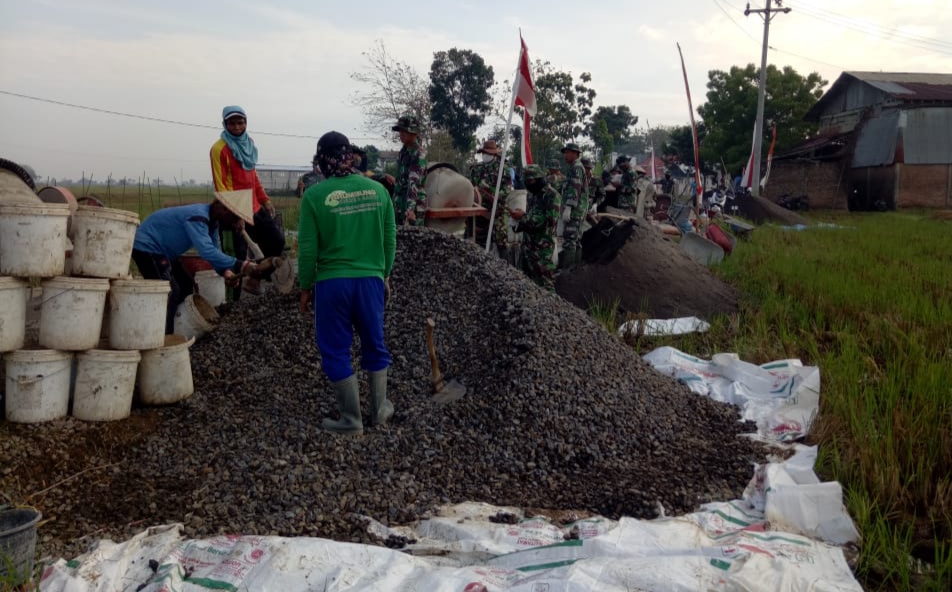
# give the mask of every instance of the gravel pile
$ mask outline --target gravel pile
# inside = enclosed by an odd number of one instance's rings
[[[475,246],[425,229],[400,229],[393,280],[394,296],[387,314],[387,342],[394,356],[389,389],[397,411],[390,425],[367,430],[362,438],[339,438],[319,430],[320,419],[334,412],[333,396],[320,369],[311,321],[297,313],[296,297],[273,295],[243,299],[226,314],[218,331],[192,348],[196,395],[173,408],[137,410],[128,421],[96,425],[69,420],[36,426],[0,425],[1,490],[21,502],[27,495],[52,521],[40,528],[43,554],[74,556],[95,538],[128,536],[151,524],[182,520],[190,537],[226,533],[304,535],[368,542],[359,514],[393,524],[415,521],[441,504],[469,500],[533,508],[588,511],[610,516],[656,517],[659,501],[669,514],[688,511],[711,499],[732,499],[740,494],[763,450],[737,434],[753,430],[738,421],[735,409],[700,398],[652,370],[634,353],[572,305],[537,288],[515,270],[482,254]],[[424,328],[427,315],[436,319],[436,344],[443,372],[469,387],[465,399],[442,407],[432,403]]]
[[[588,263],[571,272],[560,274],[555,288],[560,296],[585,310],[594,303],[605,305],[617,302],[620,314],[645,314],[649,318],[673,318],[685,316],[696,316],[711,321],[716,315],[737,313],[739,309],[737,290],[716,276],[706,267],[695,262],[682,250],[677,242],[646,223],[640,221],[635,223],[631,235],[612,260],[602,263]],[[598,232],[594,229],[587,232]]]

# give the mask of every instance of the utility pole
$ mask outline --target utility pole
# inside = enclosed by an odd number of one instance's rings
[[[772,0],[766,0],[766,9],[751,9],[748,2],[745,11],[745,17],[753,13],[762,15],[764,22],[764,28],[761,67],[759,77],[759,88],[757,112],[755,127],[753,153],[753,171],[751,192],[754,197],[760,197],[760,172],[763,129],[767,59],[769,28],[771,20],[779,13],[788,13],[792,10],[782,6],[782,0],[775,0],[778,9],[771,8]]]

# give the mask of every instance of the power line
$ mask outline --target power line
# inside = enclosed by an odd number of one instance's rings
[[[753,41],[756,43],[761,43],[755,38],[745,29],[736,21],[735,21],[720,3],[718,0],[713,0],[713,1],[725,16],[739,29]]]
[[[886,29],[874,24],[857,21],[826,11],[822,12],[818,9],[797,4],[798,11],[810,17],[820,21],[868,34],[899,45],[946,55],[952,55],[952,45],[947,45],[942,42],[925,38],[917,38],[903,34],[897,31]]]
[[[776,52],[785,54],[800,58],[808,61],[813,62],[831,67],[842,71],[846,71],[850,69],[839,65],[833,64],[819,60],[785,50],[780,49],[774,46],[769,46],[769,49]]]
[[[34,101],[105,114],[174,125],[220,131],[222,127],[165,119],[116,111],[44,98],[22,94],[4,90],[0,90],[1,94]],[[261,131],[255,131],[253,135],[257,135],[314,140],[318,140],[318,136],[303,135]],[[351,139],[362,140],[372,140],[381,138],[361,137],[352,136]]]
[[[952,49],[952,43],[929,37],[902,32],[897,26],[886,27],[872,22],[853,18],[847,15],[841,14],[808,2],[798,7],[806,12],[814,11],[828,15],[859,26],[875,28],[879,30],[889,37],[899,37],[913,41],[936,45],[943,48]]]

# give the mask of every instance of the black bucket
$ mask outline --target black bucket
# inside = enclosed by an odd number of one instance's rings
[[[6,584],[19,585],[29,581],[32,576],[36,543],[37,525],[42,517],[41,513],[32,509],[17,509],[0,512],[0,583]]]

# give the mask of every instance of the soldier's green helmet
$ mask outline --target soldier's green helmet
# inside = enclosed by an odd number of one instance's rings
[[[545,176],[544,172],[540,166],[534,164],[532,165],[528,165],[524,168],[523,173],[523,180],[526,181],[538,180],[540,179],[544,180]]]
[[[552,170],[553,169],[557,169],[561,170],[561,163],[558,158],[553,158],[549,160],[548,165],[548,169]]]
[[[419,134],[419,122],[417,117],[413,115],[407,114],[398,118],[397,124],[392,127],[392,131],[403,131],[414,134]]]
[[[630,156],[624,154],[620,154],[616,159],[616,165],[619,165],[630,162],[631,158]]]

